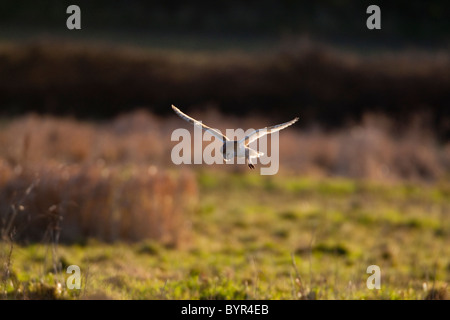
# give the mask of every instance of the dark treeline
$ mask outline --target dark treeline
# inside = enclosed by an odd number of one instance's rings
[[[43,43],[2,46],[0,52],[0,91],[1,114],[12,115],[31,111],[91,118],[106,118],[137,108],[146,108],[159,114],[171,113],[170,105],[175,104],[186,110],[214,106],[229,114],[249,115],[255,111],[263,111],[264,115],[282,118],[300,115],[303,122],[319,122],[328,126],[342,125],[349,120],[356,120],[368,111],[385,113],[405,124],[409,115],[419,112],[429,114],[431,124],[442,137],[448,137],[450,112],[450,58],[445,52],[429,54],[409,52],[372,56],[363,56],[343,52],[321,45],[288,46],[267,54],[253,53],[214,53],[162,52],[132,48],[120,48],[47,42]]]

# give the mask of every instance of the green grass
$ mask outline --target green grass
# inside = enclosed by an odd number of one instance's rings
[[[158,242],[120,243],[107,244],[91,240],[82,245],[58,245],[56,254],[52,254],[51,245],[40,244],[20,245],[15,243],[9,260],[10,247],[7,241],[1,244],[1,261],[10,271],[9,276],[2,275],[1,297],[11,299],[35,298],[62,299],[106,298],[115,299],[424,299],[433,288],[443,290],[450,281],[450,201],[448,185],[413,185],[409,184],[387,185],[341,179],[314,180],[298,177],[227,174],[198,171],[200,193],[199,204],[190,222],[190,239],[180,248],[166,247]],[[69,290],[64,286],[68,275],[64,271],[69,264],[80,265],[82,276],[82,290]],[[381,290],[370,290],[366,288],[367,267],[373,264],[381,266]],[[53,257],[63,270],[54,274]]]

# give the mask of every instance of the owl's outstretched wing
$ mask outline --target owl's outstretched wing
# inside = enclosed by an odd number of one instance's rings
[[[281,130],[289,126],[290,126],[299,120],[298,116],[296,118],[288,122],[287,122],[269,127],[261,128],[263,129],[258,129],[254,131],[239,141],[239,143],[244,143],[242,144],[247,145],[252,142],[265,135],[273,133]]]
[[[198,127],[200,127],[204,130],[209,132],[215,136],[223,141],[229,141],[229,140],[226,136],[222,134],[217,130],[210,127],[197,120],[196,120],[182,112],[176,107],[172,104],[172,109],[174,110],[176,114],[186,121],[193,124]]]

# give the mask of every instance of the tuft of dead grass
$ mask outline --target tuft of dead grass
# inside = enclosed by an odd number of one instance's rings
[[[1,215],[0,226],[3,233],[7,234],[12,229],[16,229],[16,239],[20,241],[40,241],[45,240],[54,241],[53,236],[57,234],[61,242],[82,242],[89,238],[96,238],[104,241],[154,239],[177,247],[188,235],[187,221],[196,197],[196,185],[193,175],[184,171],[178,176],[174,176],[165,171],[152,166],[148,167],[140,166],[127,167],[123,166],[106,166],[102,163],[87,165],[74,164],[70,165],[50,163],[31,167],[20,170],[4,164],[0,168],[0,176],[5,177],[0,185],[0,211]]]
[[[450,298],[447,287],[443,287],[435,289],[434,288],[430,290],[427,294],[425,298],[425,300],[450,300]]]

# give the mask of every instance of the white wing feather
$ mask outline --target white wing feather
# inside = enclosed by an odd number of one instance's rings
[[[182,112],[176,107],[172,104],[172,108],[177,114],[179,116],[186,121],[195,125],[195,126],[200,127],[204,130],[209,132],[215,136],[223,141],[227,140],[228,141],[229,140],[226,136],[222,134],[217,130],[209,127],[199,121],[192,118]]]
[[[290,126],[299,120],[298,116],[296,118],[288,122],[287,122],[269,127],[266,127],[262,129],[258,129],[254,131],[239,141],[239,143],[244,143],[242,144],[247,145],[252,142],[265,135],[273,133],[281,130],[289,126]]]

